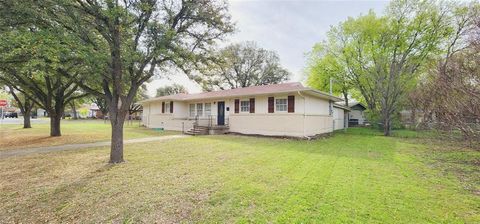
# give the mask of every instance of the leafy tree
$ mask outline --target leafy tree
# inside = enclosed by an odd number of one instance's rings
[[[10,97],[10,96],[6,90],[4,88],[7,86],[2,86],[4,85],[0,83],[1,87],[0,85],[0,99],[7,99],[7,101]]]
[[[459,9],[469,6],[459,5],[440,5],[433,1],[398,0],[391,3],[384,16],[379,17],[372,12],[357,18],[350,18],[330,31],[334,39],[328,41],[328,45],[334,55],[341,55],[337,58],[345,68],[346,79],[350,80],[362,95],[369,108],[382,122],[385,135],[390,135],[394,117],[401,109],[405,103],[408,92],[414,88],[418,78],[426,69],[426,65],[445,50],[445,45],[454,33],[454,18]]]
[[[78,103],[76,101],[72,100],[69,104],[71,111],[72,109],[72,115],[73,113],[72,119],[76,120],[78,119],[77,110]]]
[[[307,70],[308,78],[307,82],[310,87],[327,92],[332,88],[332,92],[335,94],[341,94],[343,97],[347,107],[348,107],[348,97],[353,88],[352,82],[348,79],[346,65],[341,63],[345,62],[340,57],[342,56],[335,54],[338,49],[333,50],[329,48],[328,42],[321,42],[323,43],[316,44],[313,49],[309,54]],[[334,37],[329,37],[329,41],[335,41]]]
[[[148,98],[147,89],[146,85],[142,85],[132,103],[129,110],[129,115],[131,115],[142,110],[143,109],[142,105],[138,103],[140,101]]]
[[[183,85],[177,84],[175,82],[175,84],[158,88],[157,91],[156,95],[157,97],[162,96],[171,95],[181,93],[187,93],[187,91]]]
[[[254,42],[244,42],[246,43],[233,44],[224,48],[214,54],[211,58],[207,65],[200,68],[200,74],[193,77],[196,80],[200,80],[203,88],[208,91],[216,89],[228,89],[252,86],[280,83],[287,80],[289,76],[289,72],[280,66],[279,57],[275,52],[266,50],[258,47]]]
[[[78,119],[78,107],[82,105],[88,101],[88,96],[84,96],[86,97],[76,99],[69,102],[68,106],[71,110],[73,115],[72,118],[73,119],[75,120]]]
[[[28,16],[20,12],[27,6],[31,6],[29,1],[2,1],[0,7],[4,13],[0,21],[0,27],[1,31],[0,36],[0,80],[4,83],[25,95],[24,96],[47,111],[51,120],[50,136],[61,136],[60,122],[63,115],[65,106],[73,100],[85,96],[80,90],[73,77],[65,77],[63,73],[73,73],[77,72],[76,66],[78,58],[75,53],[76,48],[73,47],[70,37],[67,34],[59,38],[58,34],[59,30],[55,26],[43,24],[41,21],[45,21],[44,14],[34,14]],[[29,7],[27,11],[31,12]]]
[[[14,106],[17,106],[20,110],[23,115],[23,120],[24,118],[23,124],[23,128],[31,128],[31,121],[30,119],[32,114],[31,113],[34,106],[34,102],[27,97],[29,96],[24,96],[26,95],[20,92],[16,91],[15,92],[15,88],[11,86],[8,87],[9,92],[13,98],[14,98],[15,102]]]
[[[420,123],[421,127],[434,127],[441,131],[445,131],[450,134],[454,130],[460,132],[463,137],[462,141],[467,142],[472,146],[480,144],[480,67],[477,63],[480,59],[480,22],[479,5],[474,5],[470,7],[458,9],[454,22],[455,26],[454,33],[446,46],[448,47],[444,55],[436,60],[411,94],[409,98],[409,106],[419,108],[424,116]],[[415,120],[414,113],[412,113],[414,122]]]
[[[210,0],[192,0],[172,1],[138,0],[123,1],[113,0],[45,0],[41,9],[51,15],[51,20],[63,27],[67,33],[74,35],[81,40],[80,44],[88,48],[80,53],[92,56],[93,60],[89,60],[82,64],[93,71],[84,73],[79,84],[87,91],[97,97],[105,99],[109,109],[109,115],[112,128],[112,140],[110,158],[111,163],[123,162],[123,124],[139,88],[154,75],[156,69],[174,65],[184,67],[206,54],[214,42],[233,30],[226,3]]]
[[[99,109],[102,113],[102,115],[105,119],[105,116],[107,116],[108,112],[108,106],[106,100],[102,97],[94,97],[93,99],[92,97],[92,102],[96,104]]]

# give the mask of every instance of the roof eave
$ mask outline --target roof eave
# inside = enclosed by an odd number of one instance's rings
[[[351,109],[341,105],[337,104],[333,104],[333,107],[335,107],[343,109],[349,111],[351,111]]]
[[[239,97],[254,96],[258,96],[276,94],[292,93],[301,92],[308,92],[312,95],[325,99],[331,100],[335,102],[343,101],[343,99],[334,96],[327,93],[309,88],[301,88],[303,89],[291,90],[279,91],[262,93],[252,94],[242,94],[227,96],[220,96],[206,97],[190,98],[187,96],[183,98],[177,99],[179,98],[154,98],[141,101],[137,103],[142,104],[158,101],[172,100],[173,101],[192,101],[210,99],[234,98]]]
[[[308,89],[304,91],[309,91],[317,95],[318,96],[322,96],[320,97],[325,98],[331,100],[335,102],[339,102],[344,100],[340,98],[329,94],[324,92],[313,89]]]

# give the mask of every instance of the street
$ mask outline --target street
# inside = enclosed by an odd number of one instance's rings
[[[23,124],[23,117],[18,117],[20,118],[8,118],[0,119],[0,124],[19,124],[19,125]],[[49,119],[43,119],[45,118],[39,119],[38,118],[34,119],[32,117],[31,122],[33,124],[48,123],[49,121]]]

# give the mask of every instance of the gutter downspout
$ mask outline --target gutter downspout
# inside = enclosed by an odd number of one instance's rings
[[[297,92],[303,99],[304,108],[303,117],[303,132],[304,138],[307,138],[305,139],[310,140],[311,138],[305,134],[306,132],[305,126],[306,122],[306,97],[303,95],[302,95],[300,91],[297,91]]]

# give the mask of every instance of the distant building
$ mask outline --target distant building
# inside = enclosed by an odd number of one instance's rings
[[[350,109],[348,120],[349,126],[365,125],[368,122],[364,113],[367,108],[361,103],[357,102],[349,102],[348,108]],[[337,104],[339,104],[343,106],[345,106],[345,102],[341,102]]]

